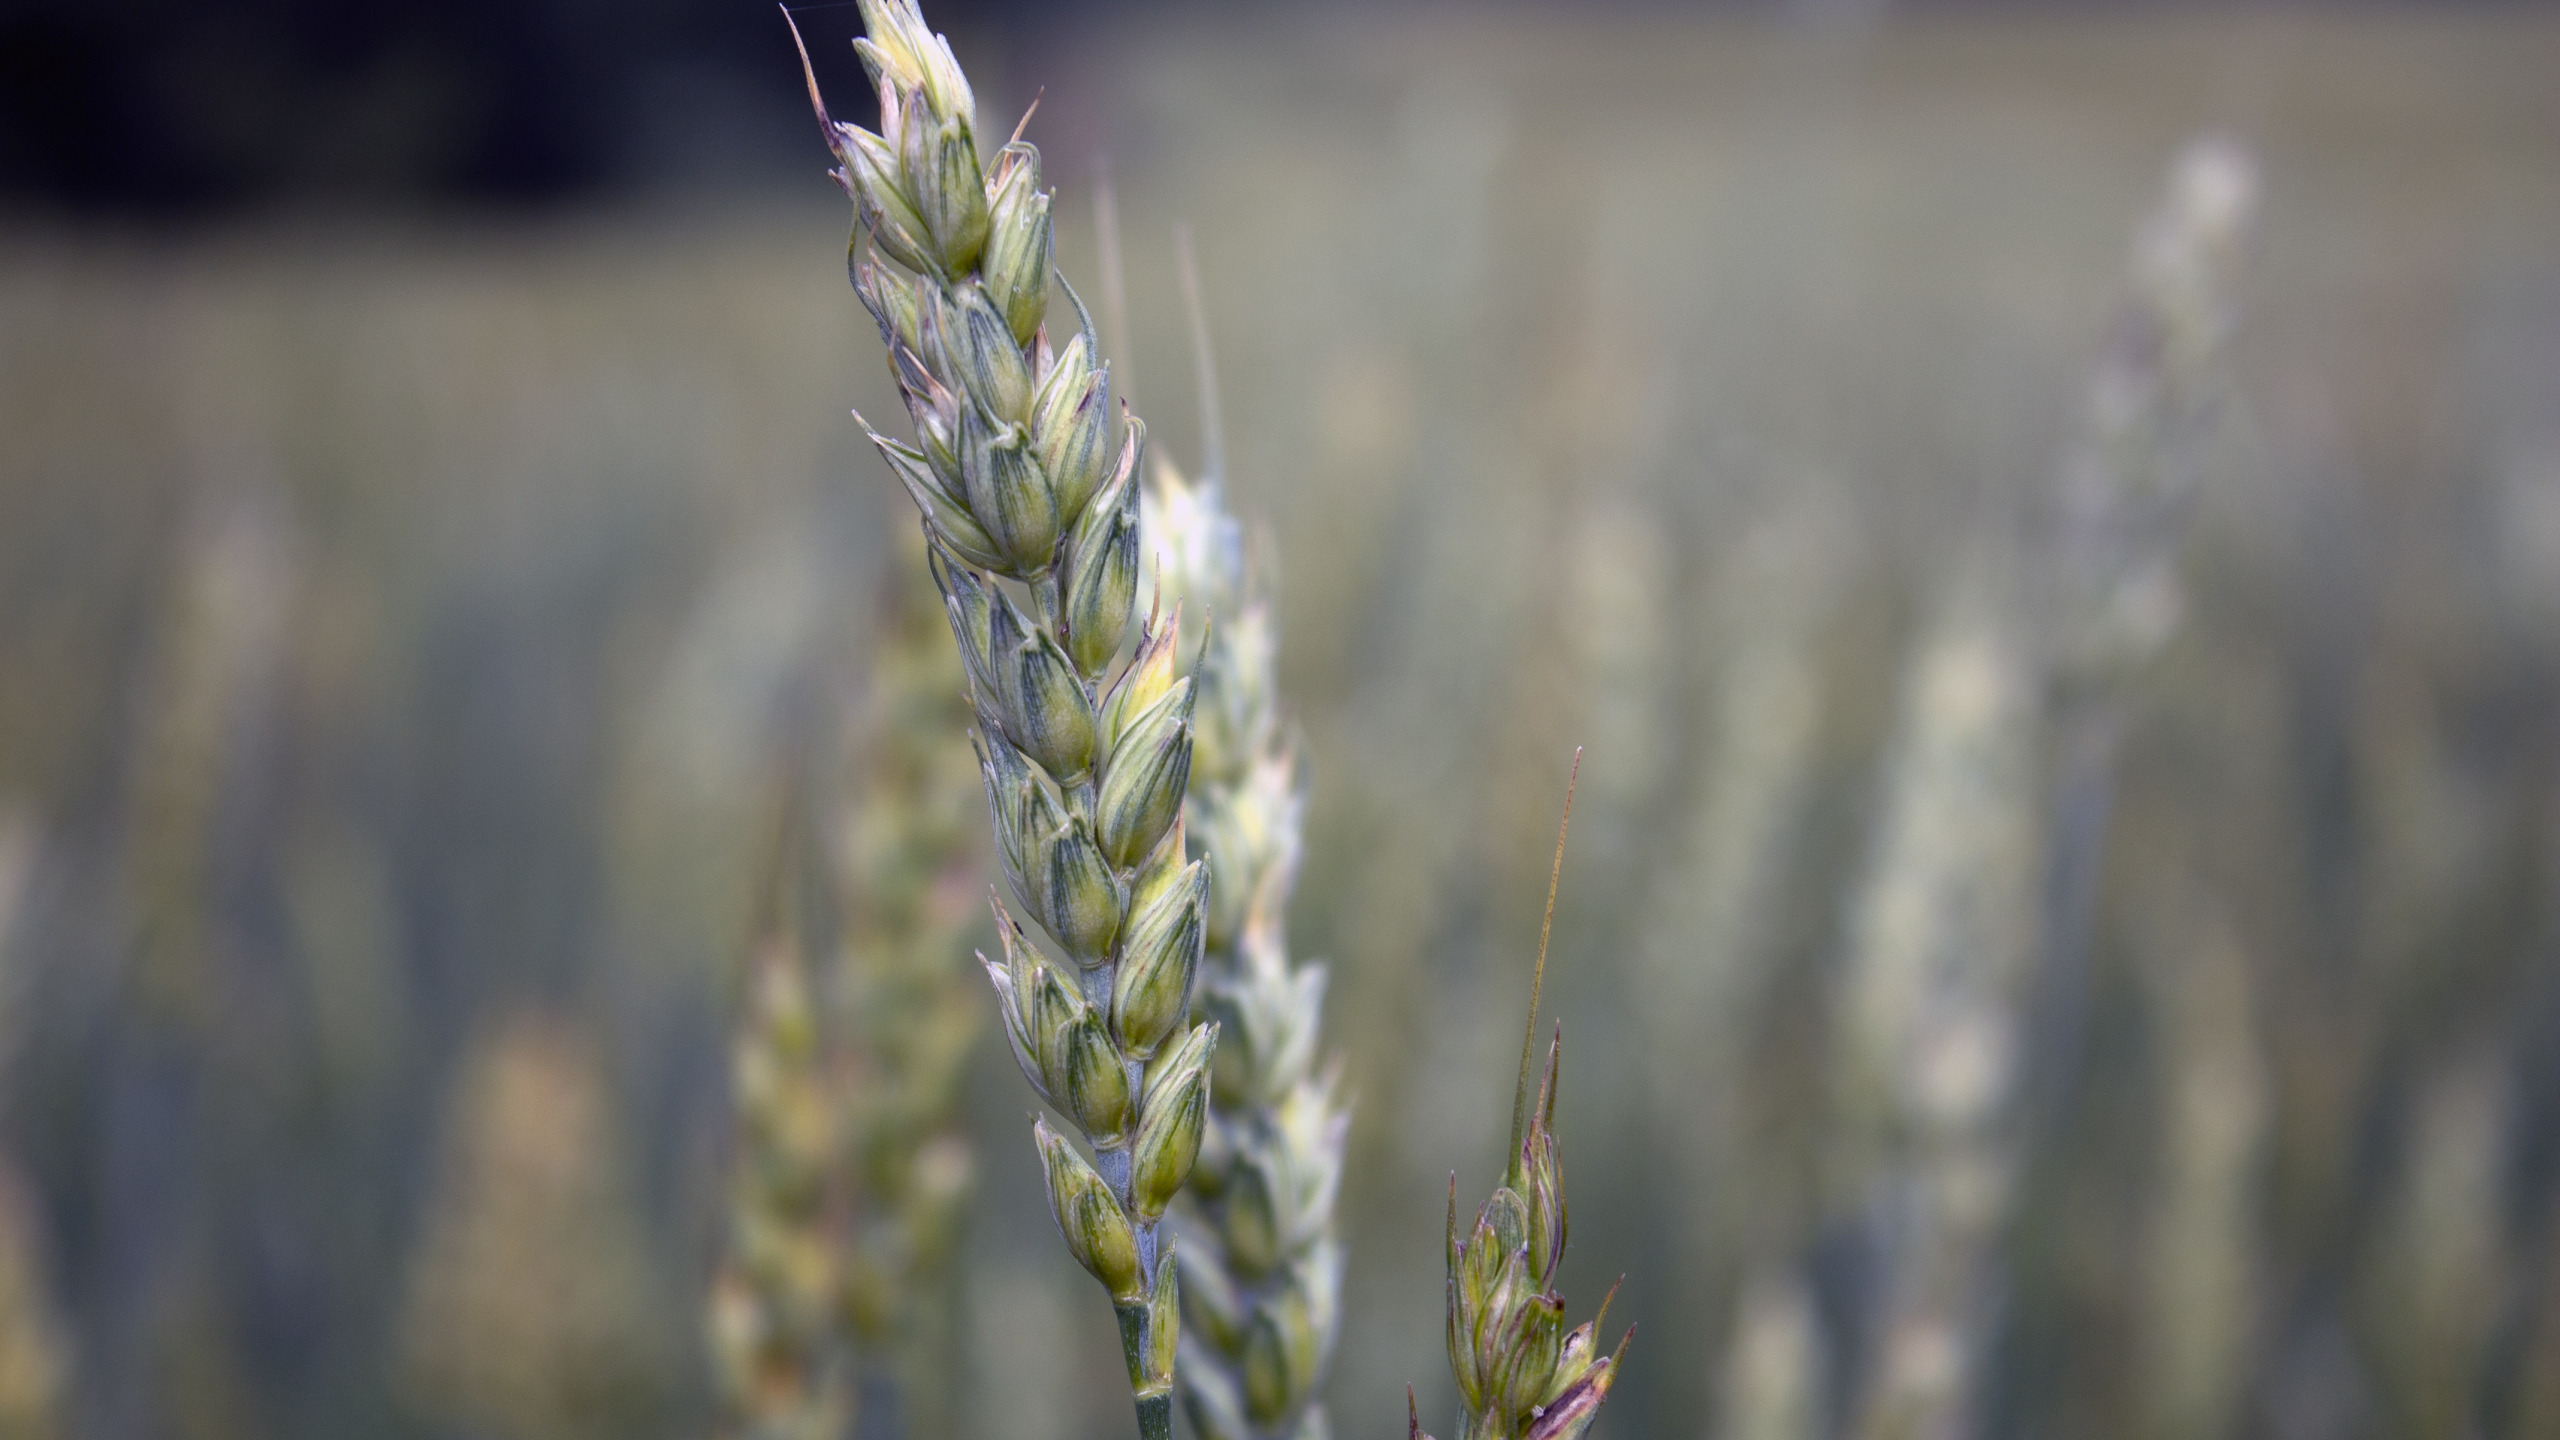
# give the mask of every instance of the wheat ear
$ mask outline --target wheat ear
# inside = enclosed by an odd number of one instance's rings
[[[805,955],[781,903],[790,888],[778,880],[791,850],[787,821],[767,860],[766,892],[731,1052],[738,1135],[729,1178],[727,1250],[711,1285],[705,1325],[724,1434],[738,1440],[835,1440],[851,1421],[853,1396],[846,1352],[834,1322],[834,1300],[846,1263],[833,1161],[842,1120],[825,1071],[821,1026]]]
[[[929,30],[912,0],[860,0],[867,33],[855,46],[881,97],[882,133],[834,122],[809,83],[840,183],[857,204],[853,283],[878,325],[917,435],[913,445],[870,433],[924,518],[933,572],[961,648],[999,856],[1016,899],[1064,958],[1050,957],[997,901],[1002,962],[986,962],[1012,1050],[1027,1080],[1093,1149],[1091,1161],[1042,1119],[1034,1124],[1054,1212],[1072,1254],[1112,1295],[1142,1436],[1170,1440],[1179,1268],[1158,1247],[1160,1219],[1191,1173],[1205,1125],[1215,1025],[1187,1023],[1207,918],[1209,864],[1188,861],[1181,815],[1193,753],[1194,680],[1176,674],[1177,620],[1153,612],[1129,661],[1117,667],[1136,597],[1143,427],[1132,418],[1113,447],[1108,377],[1089,320],[1060,348],[1044,327],[1051,270],[1050,208],[1036,148],[1016,138],[980,167],[974,96],[946,41]]]
[[[2049,851],[2040,1087],[2030,1104],[2030,1129],[2048,1131],[2059,1123],[2077,1066],[2098,883],[2113,806],[2115,757],[2142,668],[2174,635],[2184,608],[2177,567],[2211,439],[2230,392],[2228,344],[2236,312],[2237,274],[2256,212],[2257,174],[2248,153],[2233,141],[2210,135],[2190,143],[2173,164],[2163,200],[2136,236],[2128,290],[2089,385],[2081,436],[2057,475],[2050,498],[2042,611],[2046,617],[2056,754]]]
[[[962,736],[961,670],[917,556],[881,608],[865,711],[849,729],[848,804],[831,807],[821,845],[832,883],[830,968],[810,964],[794,895],[809,852],[804,827],[787,818],[774,844],[732,1059],[740,1135],[730,1188],[730,1246],[714,1286],[709,1320],[714,1367],[731,1433],[760,1440],[837,1440],[859,1398],[893,1400],[903,1435],[952,1435],[953,1286],[959,1217],[975,1168],[956,1116],[967,1062],[984,1015],[964,946],[980,866],[976,763]],[[857,1384],[852,1365],[892,1384]]]
[[[2126,295],[2089,384],[2080,437],[2055,480],[2048,526],[2053,664],[2067,697],[2117,703],[2137,668],[2170,639],[2182,614],[2175,567],[2203,474],[2206,444],[2230,394],[2228,345],[2236,313],[2236,278],[2257,210],[2258,181],[2251,155],[2232,139],[2209,135],[2191,142],[2174,161],[2161,202],[2136,235]]]
[[[1190,1181],[1198,1224],[1185,1227],[1183,1296],[1187,1343],[1180,1390],[1195,1432],[1205,1440],[1318,1440],[1329,1432],[1317,1398],[1335,1344],[1342,1261],[1335,1214],[1347,1121],[1332,1069],[1318,1066],[1318,1033],[1326,976],[1322,966],[1291,964],[1284,918],[1299,858],[1302,797],[1276,699],[1276,633],[1269,596],[1247,568],[1239,527],[1222,502],[1223,457],[1206,323],[1187,236],[1176,247],[1198,355],[1206,466],[1192,481],[1158,456],[1142,502],[1142,533],[1163,593],[1215,616],[1195,660],[1199,699],[1186,825],[1196,849],[1222,879],[1209,908],[1199,1003],[1223,1037],[1203,1149]]]
[[[851,1177],[856,1226],[841,1291],[841,1314],[866,1372],[886,1371],[902,1422],[896,1432],[928,1439],[957,1434],[957,1252],[962,1211],[974,1186],[974,1157],[958,1112],[968,1064],[984,1024],[983,1000],[965,949],[985,860],[975,759],[965,740],[964,678],[919,554],[903,554],[883,616],[850,784],[827,848],[838,893],[834,988],[826,1014],[845,1048],[837,1089],[847,1108],[847,1134],[837,1162]]]
[[[2163,205],[2136,244],[2133,291],[2092,387],[2087,433],[2060,480],[2051,571],[2032,617],[1957,605],[1916,659],[1906,685],[1899,758],[1845,986],[1847,1035],[1864,1083],[1864,1138],[1893,1152],[1873,1180],[1896,1215],[1877,1365],[1851,1433],[1869,1437],[1958,1434],[1967,1426],[1999,1293],[1993,1258],[2034,1121],[2023,1079],[2041,1078],[2048,1121],[2068,1058],[2104,817],[2113,731],[2132,667],[2164,644],[2176,620],[2175,564],[2196,477],[2195,438],[2210,413],[2229,316],[2228,278],[2248,221],[2255,186],[2244,155],[2210,141],[2181,157]],[[2035,907],[2025,892],[2038,849],[2035,763],[2047,684],[2064,704],[2066,773],[2047,879],[2045,1015],[2027,1014]],[[2036,646],[2024,635],[2032,619],[2050,627]]]
[[[1505,1180],[1482,1205],[1463,1240],[1458,1226],[1454,1172],[1450,1181],[1447,1229],[1447,1336],[1451,1366],[1465,1406],[1458,1440],[1576,1440],[1588,1430],[1615,1381],[1634,1327],[1607,1356],[1596,1351],[1597,1328],[1606,1318],[1608,1298],[1594,1319],[1567,1332],[1563,1298],[1551,1288],[1566,1245],[1567,1214],[1553,1117],[1561,1052],[1560,1025],[1533,1096],[1531,1086],[1539,1004],[1573,794],[1569,783],[1540,940],[1514,1100],[1511,1143]],[[1422,1431],[1409,1394],[1410,1440],[1430,1440]]]

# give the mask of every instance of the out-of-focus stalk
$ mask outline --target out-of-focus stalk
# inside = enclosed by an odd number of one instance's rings
[[[833,1166],[842,1116],[825,1063],[806,959],[786,917],[768,917],[750,962],[732,1062],[739,1133],[729,1181],[728,1249],[709,1296],[708,1335],[726,1432],[738,1440],[841,1440],[852,1413],[852,1379],[834,1302],[846,1272],[843,1202]]]
[[[2169,887],[2154,897],[2155,918],[2134,936],[2159,1032],[2165,1086],[2158,1185],[2148,1218],[2139,1337],[2144,1430],[2158,1440],[2232,1434],[2249,1367],[2257,1290],[2259,1171],[2267,1125],[2269,1083],[2256,1033],[2258,1001],[2246,953],[2192,885]]]
[[[1793,1168],[1754,1154],[1747,1143],[1751,1106],[1768,1098],[1752,1067],[1754,1037],[1767,1015],[1788,880],[1800,856],[1816,787],[1824,704],[1814,648],[1840,541],[1808,513],[1799,511],[1747,539],[1704,604],[1697,630],[1721,636],[1709,673],[1707,720],[1689,815],[1653,890],[1641,958],[1638,1023],[1664,1163],[1683,1197],[1671,1281],[1681,1309],[1705,1317],[1741,1300],[1729,1337],[1725,1399],[1714,1412],[1717,1433],[1762,1434],[1797,1407],[1768,1393],[1794,1383],[1772,1378],[1772,1366],[1791,1353],[1773,1336],[1779,1313],[1766,1298],[1791,1287],[1780,1266],[1768,1266],[1739,1286],[1735,1272],[1747,1256],[1790,1255],[1803,1240],[1801,1205],[1784,1193]]]
[[[2228,346],[2237,311],[2235,282],[2257,207],[2256,169],[2246,151],[2227,138],[2207,137],[2191,143],[2172,166],[2165,197],[2137,235],[2126,296],[2088,388],[2080,437],[2055,480],[2035,584],[2047,660],[2056,754],[2046,871],[2045,968],[2038,1025],[2041,1123],[2057,1123],[2076,1072],[2098,884],[2113,807],[2117,749],[2144,672],[2177,631],[2185,608],[2179,570],[2185,537],[2206,470],[2205,457],[2230,393]]]
[[[1822,1400],[1825,1377],[1822,1335],[1808,1289],[1798,1277],[1775,1271],[1757,1276],[1745,1287],[1727,1359],[1714,1433],[1716,1440],[1814,1440],[1825,1432]]]
[[[2560,1190],[2547,1197],[2537,1267],[2519,1278],[2527,1290],[2515,1377],[2505,1407],[2504,1423],[2493,1432],[2501,1440],[2523,1440],[2560,1432],[2560,1238],[2560,1202]]]
[[[2042,576],[2053,606],[2046,615],[2057,681],[2068,694],[2116,700],[2174,634],[2185,610],[2178,571],[2185,533],[2204,478],[2207,447],[2230,396],[2229,345],[2237,315],[2236,283],[2257,209],[2258,180],[2248,152],[2226,137],[2205,137],[2192,143],[2175,159],[2161,203],[2137,234],[2126,294],[2089,384],[2079,438],[2055,480]]]
[[[2473,1044],[2425,1079],[2411,1107],[2399,1175],[2391,1191],[2367,1299],[2376,1318],[2374,1351],[2393,1433],[2419,1440],[2452,1440],[2479,1434],[2487,1356],[2500,1318],[2494,1299],[2506,1285],[2507,1178],[2511,1068],[2503,1044]]]
[[[298,580],[290,518],[274,493],[250,489],[202,496],[178,533],[166,598],[138,691],[118,848],[116,894],[124,935],[125,1041],[102,1051],[188,1100],[154,1123],[107,1112],[105,1141],[172,1158],[171,1166],[124,1172],[150,1179],[121,1185],[100,1210],[102,1248],[148,1258],[132,1267],[132,1313],[146,1317],[84,1351],[87,1388],[107,1430],[168,1428],[184,1417],[218,1440],[249,1429],[204,1398],[245,1384],[232,1352],[208,1341],[224,1302],[213,1254],[219,1229],[200,1161],[175,1159],[207,1150],[253,1091],[236,1065],[245,1051],[227,1030],[257,972],[239,962],[254,950],[239,921],[261,750],[279,711]]]

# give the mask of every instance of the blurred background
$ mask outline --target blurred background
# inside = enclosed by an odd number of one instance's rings
[[[998,131],[1037,94],[1066,273],[1096,275],[1095,178],[1116,177],[1130,294],[1122,386],[1177,457],[1202,453],[1170,237],[1193,227],[1222,371],[1234,498],[1277,556],[1284,677],[1312,779],[1294,947],[1333,966],[1328,1026],[1358,1108],[1344,1202],[1352,1263],[1330,1401],[1338,1434],[1391,1434],[1405,1382],[1445,1415],[1440,1233],[1446,1176],[1491,1185],[1565,769],[1587,747],[1554,944],[1577,1316],[1621,1273],[1639,1336],[1600,1435],[1896,1434],[1874,1398],[1946,1361],[1912,1337],[1912,1194],[1990,1195],[1956,1262],[1965,1432],[2001,1436],[2553,1436],[2560,1428],[2560,15],[2519,5],[1075,6],[933,4]],[[163,4],[0,2],[0,1434],[103,1436],[680,1436],[711,1425],[700,1330],[730,1151],[727,1047],[780,754],[865,694],[872,604],[910,516],[845,411],[896,412],[779,15],[752,3]],[[2211,421],[2178,438],[2197,496],[2173,535],[2156,653],[2083,694],[2035,662],[2045,514],[2091,443],[2139,232],[2183,146],[2214,131],[2254,156],[2261,220],[2241,252]],[[1011,1065],[982,1034],[968,1089],[979,1176],[950,1370],[970,1435],[1055,1440],[1125,1433],[1128,1403],[1096,1295],[1054,1239]],[[847,5],[798,14],[839,114],[868,123]],[[1935,1050],[1903,1021],[1954,992],[1973,1006]]]

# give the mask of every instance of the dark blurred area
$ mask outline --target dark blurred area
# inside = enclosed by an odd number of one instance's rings
[[[218,216],[277,202],[517,205],[590,199],[616,190],[718,178],[777,165],[775,118],[793,118],[801,104],[777,7],[739,0],[716,3],[475,0],[382,3],[269,0],[190,6],[159,0],[11,0],[0,8],[0,203],[160,220]],[[852,4],[820,4],[800,17],[824,68],[853,101],[861,92],[842,43],[859,24]],[[942,23],[980,47],[1020,27],[1030,7],[1017,0],[969,0],[939,8]]]
[[[0,206],[157,222],[215,219],[273,205],[522,207],[775,177],[807,162],[779,8],[753,0],[608,4],[585,0],[334,3],[288,0],[186,6],[165,0],[8,0],[0,5]],[[1023,0],[961,0],[934,11],[980,82],[1005,79],[1006,59],[1022,47],[1054,52],[1101,21],[1124,23],[1137,14],[1226,23],[1284,11],[1254,4],[1079,4],[1070,15]],[[843,41],[859,30],[858,9],[847,1],[790,6],[839,109],[858,120],[870,105]],[[1870,0],[1712,0],[1701,5],[1618,0],[1577,10],[1763,15],[1842,24],[1884,9]],[[1975,0],[1927,0],[1890,6],[1896,12],[2012,11],[2021,15],[2191,10],[2150,0],[2061,0],[1987,7]],[[1535,7],[1482,4],[1391,8],[1439,12],[1452,25]]]

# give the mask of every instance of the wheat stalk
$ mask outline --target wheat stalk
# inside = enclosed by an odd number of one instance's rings
[[[946,42],[927,28],[913,0],[860,0],[867,33],[855,46],[881,97],[881,133],[831,120],[811,74],[810,96],[858,214],[853,283],[878,324],[917,434],[913,445],[869,432],[924,517],[934,574],[962,651],[999,855],[1016,900],[1061,953],[1053,958],[996,902],[1003,962],[987,962],[1011,1048],[1028,1082],[1093,1148],[1091,1161],[1042,1119],[1034,1124],[1054,1212],[1071,1253],[1111,1293],[1143,1436],[1170,1437],[1179,1271],[1159,1244],[1160,1221],[1191,1173],[1206,1122],[1214,1024],[1187,1024],[1207,920],[1210,865],[1189,860],[1181,815],[1193,753],[1194,680],[1177,674],[1178,618],[1153,612],[1116,676],[1136,597],[1143,427],[1132,418],[1112,447],[1109,378],[1088,319],[1061,348],[1045,330],[1052,233],[1037,148],[1014,138],[981,168],[973,94]]]
[[[1336,1073],[1316,1066],[1325,970],[1290,963],[1284,918],[1299,861],[1301,798],[1292,749],[1282,733],[1276,693],[1276,630],[1268,595],[1247,570],[1240,528],[1223,504],[1223,448],[1205,318],[1187,236],[1177,253],[1198,352],[1206,466],[1197,480],[1186,479],[1159,455],[1142,501],[1142,531],[1163,594],[1216,616],[1194,664],[1200,699],[1185,825],[1221,881],[1209,907],[1200,1002],[1223,1038],[1202,1154],[1190,1178],[1199,1224],[1186,1227],[1184,1309],[1189,1346],[1181,1384],[1186,1410],[1202,1440],[1316,1440],[1329,1432],[1316,1399],[1336,1341],[1342,1259],[1334,1214],[1348,1117],[1336,1100]]]
[[[1553,1117],[1561,1052],[1560,1026],[1533,1098],[1530,1088],[1540,997],[1563,855],[1565,826],[1560,827],[1515,1091],[1506,1178],[1479,1209],[1463,1240],[1458,1225],[1454,1171],[1450,1180],[1446,1237],[1448,1350],[1464,1406],[1458,1440],[1576,1440],[1588,1430],[1615,1381],[1634,1327],[1608,1356],[1597,1352],[1595,1336],[1609,1306],[1606,1298],[1594,1319],[1567,1332],[1562,1298],[1551,1287],[1567,1241],[1567,1214]],[[1409,1437],[1427,1440],[1409,1391]],[[1569,827],[1572,795],[1569,783],[1564,824]]]

